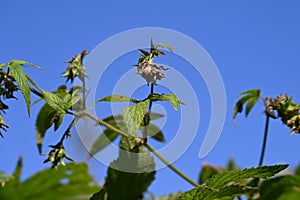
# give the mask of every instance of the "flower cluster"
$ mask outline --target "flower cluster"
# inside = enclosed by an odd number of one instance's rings
[[[299,113],[300,105],[296,103],[292,102],[292,98],[287,96],[286,94],[282,94],[273,99],[269,99],[269,105],[267,105],[277,111],[278,115],[281,119],[284,124],[291,128],[291,134],[296,133],[300,133],[300,115]]]
[[[165,77],[165,74],[160,70],[166,70],[171,69],[164,66],[153,63],[149,63],[145,62],[138,65],[137,66],[137,74],[141,75],[147,82],[147,84],[152,83],[156,85],[157,80],[160,80]]]

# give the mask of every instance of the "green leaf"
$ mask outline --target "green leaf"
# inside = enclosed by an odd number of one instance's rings
[[[175,111],[176,110],[177,112],[178,108],[179,103],[180,104],[184,105],[184,104],[180,99],[179,100],[175,94],[165,94],[161,95],[157,94],[152,94],[150,95],[149,95],[148,99],[152,100],[153,101],[169,101],[172,105]]]
[[[252,89],[254,90],[250,90],[240,93],[239,96],[242,96],[236,103],[234,107],[233,118],[235,120],[238,113],[240,113],[244,110],[243,109],[244,104],[247,104],[245,113],[246,117],[247,117],[250,112],[255,104],[258,100],[260,97],[260,90],[258,89]]]
[[[10,65],[13,64],[19,65],[22,66],[32,66],[39,69],[43,69],[42,68],[36,65],[23,60],[11,60]]]
[[[138,103],[139,101],[135,99],[130,98],[126,96],[120,95],[110,95],[105,97],[104,97],[97,100],[95,102],[89,106],[89,110],[90,109],[95,106],[98,102],[104,102],[102,101],[111,102],[127,102]]]
[[[5,67],[9,65],[8,63],[4,63],[0,64],[0,69]]]
[[[35,125],[36,127],[36,136],[37,144],[39,152],[40,154],[42,151],[42,147],[43,139],[47,130],[51,127],[54,121],[55,116],[57,112],[51,107],[47,104],[44,104],[44,105],[40,110],[37,116]]]
[[[133,106],[128,107],[123,109],[122,113],[124,122],[129,133],[129,134],[134,135],[140,126],[140,125],[143,121],[145,115],[150,101],[151,100],[147,99],[145,100],[140,102]]]
[[[299,199],[300,191],[300,176],[296,175],[285,175],[287,176],[278,177],[268,180],[264,181],[261,185],[259,189],[261,196],[260,195],[260,200],[279,199]],[[298,198],[291,198],[292,196]]]
[[[61,99],[56,95],[52,93],[44,91],[42,92],[44,99],[49,106],[55,110],[61,113],[65,113],[65,108],[63,104]]]
[[[42,199],[46,200],[50,200],[54,199],[58,200],[75,199],[84,200],[82,199],[87,199],[94,193],[99,190],[99,186],[96,186],[92,178],[88,173],[88,166],[83,163],[73,164],[75,163],[70,163],[65,166],[59,166],[57,170],[47,169],[39,172],[35,174],[23,182],[20,182],[18,187],[13,186],[8,182],[6,186],[0,190],[0,199],[23,200],[23,199],[38,200]]]
[[[163,48],[167,48],[172,54],[173,50],[171,46],[172,45],[167,44],[160,43],[155,45],[156,47],[157,48],[162,47]]]
[[[226,171],[222,173],[218,173],[211,178],[207,180],[204,184],[199,187],[193,189],[183,194],[178,198],[181,200],[194,199],[205,200],[209,200],[222,198],[226,197],[227,198],[231,198],[239,196],[243,194],[252,193],[256,191],[257,188],[239,184],[241,183],[238,182],[244,179],[255,178],[268,178],[274,175],[287,167],[289,165],[275,165],[271,166],[263,166],[255,168],[251,168],[242,170]]]
[[[22,93],[26,103],[27,107],[27,111],[29,116],[30,116],[30,88],[29,86],[27,77],[19,63],[19,62],[18,62],[14,60],[10,62],[9,68],[10,72],[14,77]]]
[[[129,157],[128,154],[120,152],[119,158],[111,163],[108,169],[107,174],[105,185],[107,192],[107,200],[124,199],[138,199],[147,189],[155,177],[155,171],[154,160],[145,146],[140,146],[138,149],[138,153],[134,154]],[[127,169],[136,173],[132,173],[126,172]],[[116,192],[116,188],[118,188],[118,192]],[[137,173],[142,171],[144,173]]]
[[[13,176],[10,175],[3,172],[0,172],[0,189],[1,191],[1,186],[4,187],[6,182],[14,178],[13,177]]]
[[[54,131],[57,131],[61,124],[65,115],[65,113],[56,113],[55,117],[54,118]]]
[[[154,124],[150,123],[149,125],[145,127],[140,127],[141,131],[143,132],[146,127],[147,127],[147,132],[148,136],[149,136],[154,139],[160,142],[165,142],[165,139],[163,134],[159,127],[158,127]]]
[[[219,168],[206,163],[204,163],[202,167],[202,168],[201,172],[199,176],[199,181],[197,181],[201,184],[202,184],[209,179],[214,175],[220,173],[224,172],[223,171],[223,170]]]
[[[241,170],[239,170],[227,171],[223,173],[217,174],[207,181],[206,184],[208,187],[215,188],[219,188],[231,182],[236,182],[243,179],[254,178],[268,178],[283,170],[289,166],[286,164],[282,164],[282,165],[262,166],[254,168],[249,168]]]
[[[97,153],[102,150],[114,141],[119,135],[119,134],[109,129],[105,129],[94,142],[91,149],[89,153],[89,157],[91,157]]]

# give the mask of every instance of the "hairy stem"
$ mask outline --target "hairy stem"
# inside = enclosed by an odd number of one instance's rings
[[[259,162],[259,166],[262,166],[265,152],[266,145],[268,132],[269,124],[269,116],[270,115],[266,114],[266,119],[264,132],[264,136],[262,148]]]
[[[177,174],[191,184],[196,187],[199,187],[200,185],[187,176],[173,165],[161,155],[150,145],[149,144],[145,144],[146,146],[149,150],[150,151],[159,159],[171,169]]]

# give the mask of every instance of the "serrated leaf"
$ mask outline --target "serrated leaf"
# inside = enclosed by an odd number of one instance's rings
[[[199,181],[197,181],[201,184],[202,184],[214,175],[218,173],[224,172],[223,171],[223,170],[219,168],[206,163],[204,163],[202,167],[201,172],[199,176]]]
[[[44,91],[42,92],[44,99],[49,106],[55,110],[61,113],[65,113],[65,109],[61,99],[56,95],[52,93]]]
[[[138,153],[130,156],[130,157],[125,153],[120,153],[119,158],[111,163],[108,169],[105,185],[107,189],[107,200],[124,199],[138,199],[147,189],[150,184],[154,179],[155,175],[155,169],[154,160],[145,146],[140,146],[138,149]],[[124,170],[129,170],[137,173],[129,173]],[[116,192],[116,188],[118,188],[118,192]],[[142,171],[144,173],[138,173]]]
[[[236,182],[243,179],[254,178],[268,178],[283,170],[289,166],[286,164],[282,164],[282,165],[262,166],[254,168],[248,168],[241,170],[225,171],[227,172],[217,174],[210,179],[206,182],[206,185],[211,188],[219,188],[231,182]]]
[[[97,153],[102,150],[114,141],[119,135],[119,134],[109,129],[105,129],[94,142],[90,151],[89,152],[89,157],[91,157]]]
[[[88,109],[90,109],[95,106],[98,102],[104,102],[102,101],[111,102],[127,102],[138,103],[139,101],[135,99],[125,96],[121,95],[111,95],[104,97],[97,100],[92,104],[90,105]]]
[[[51,107],[47,104],[44,104],[44,105],[40,110],[37,116],[35,125],[36,127],[36,136],[37,144],[39,152],[40,154],[42,151],[42,147],[43,139],[47,130],[51,127],[54,121],[55,115],[56,115],[56,111]]]
[[[151,100],[147,99],[145,100],[140,102],[133,106],[127,107],[122,110],[122,114],[124,122],[129,133],[129,134],[134,135],[140,126],[140,125],[143,121],[145,115],[150,101]]]
[[[88,166],[83,163],[73,164],[75,163],[70,163],[65,166],[59,166],[57,170],[47,169],[39,172],[35,174],[23,182],[20,182],[18,187],[15,187],[8,182],[6,186],[0,190],[0,199],[22,199],[39,200],[41,199],[48,200],[57,199],[55,200],[77,199],[82,200],[87,199],[101,187],[94,185],[92,177],[88,173]]]
[[[180,104],[184,105],[184,104],[180,99],[179,100],[175,94],[165,94],[161,95],[157,94],[152,94],[147,98],[153,101],[169,101],[172,105],[175,111],[176,110],[177,112],[178,108],[179,103]]]
[[[29,86],[27,77],[22,68],[16,61],[11,61],[10,65],[9,66],[10,73],[13,75],[22,93],[25,100],[25,101],[27,108],[28,115],[30,116],[30,88]]]

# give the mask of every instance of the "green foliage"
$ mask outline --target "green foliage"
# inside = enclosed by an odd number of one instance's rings
[[[259,189],[261,195],[260,196],[260,200],[279,199],[284,199],[295,200],[299,199],[300,193],[300,176],[296,175],[288,175],[286,176],[282,176],[271,179],[263,182]]]
[[[111,95],[104,97],[97,100],[90,106],[89,107],[90,110],[96,103],[105,101],[110,102],[127,102],[138,103],[139,101],[135,99],[130,98],[126,96],[120,95]]]
[[[179,103],[180,104],[184,105],[184,104],[180,99],[179,100],[175,94],[165,94],[161,95],[153,93],[154,94],[150,94],[148,98],[152,101],[167,101],[171,103],[175,111],[176,110],[177,112],[178,108]]]
[[[72,83],[77,76],[82,82],[86,76],[87,76],[85,72],[85,68],[82,63],[83,59],[88,53],[87,51],[83,50],[82,51],[80,54],[74,56],[71,60],[67,61],[66,62],[70,64],[67,68],[66,72],[65,72],[61,75],[67,78],[66,82],[68,82],[70,79],[71,83]]]
[[[127,107],[123,109],[122,113],[124,122],[126,125],[126,127],[130,135],[135,135],[137,131],[142,123],[145,115],[146,115],[147,109],[150,102],[149,98],[145,100],[140,102],[133,106]]]
[[[119,156],[117,160],[113,161],[110,165],[107,172],[107,176],[105,180],[105,183],[101,191],[93,195],[92,200],[101,199],[113,200],[118,199],[129,200],[138,199],[142,197],[144,192],[145,192],[150,184],[154,180],[155,174],[155,169],[154,160],[144,145],[140,146],[134,149],[131,149],[130,145],[125,145],[131,142],[126,138],[122,138],[121,142],[122,150],[120,150]],[[120,189],[116,192],[116,188]]]
[[[254,90],[249,90],[241,93],[238,95],[242,97],[236,102],[236,103],[234,107],[233,119],[235,120],[238,113],[240,113],[243,111],[243,107],[245,103],[246,105],[246,109],[245,113],[246,117],[247,117],[253,107],[259,98],[260,96],[260,90],[258,89],[252,89]]]
[[[102,150],[118,138],[119,134],[115,132],[110,129],[104,129],[104,130],[94,142],[89,152],[89,158],[97,153]],[[108,123],[118,129],[126,131],[126,126],[123,119],[122,115],[118,115],[114,116],[110,116],[103,119],[103,121]],[[153,124],[149,124],[147,127],[148,135],[152,138],[158,141],[164,142],[165,140],[163,134],[157,126]],[[149,117],[153,120],[163,117],[163,115],[156,113],[151,113]],[[143,131],[145,127],[141,126],[138,128],[142,131]]]
[[[49,200],[58,199],[56,200],[77,199],[88,199],[95,191],[99,190],[99,186],[96,186],[92,178],[88,173],[88,169],[87,165],[82,163],[74,164],[72,163],[68,164],[64,167],[59,167],[55,170],[47,169],[39,172],[22,182],[21,182],[19,178],[21,173],[22,167],[22,162],[19,160],[17,167],[14,174],[14,178],[8,181],[6,185],[0,189],[0,199],[21,200],[41,200],[39,199]]]
[[[42,146],[44,137],[46,132],[52,125],[57,112],[51,107],[47,104],[44,104],[44,105],[40,110],[37,117],[35,125],[36,127],[36,139],[39,153],[43,152],[42,151]]]
[[[258,188],[245,185],[239,182],[245,179],[256,178],[268,178],[285,169],[289,165],[274,165],[272,166],[264,166],[255,168],[251,168],[242,170],[226,171],[222,173],[219,173],[206,180],[204,184],[189,191],[181,195],[179,199],[196,199],[203,200],[207,199],[208,200],[227,197],[236,197],[246,193],[254,192]]]
[[[1,184],[0,189],[1,191],[1,186],[4,187],[6,182],[12,179],[14,177],[10,175],[5,173],[6,172],[0,172],[0,186]]]

